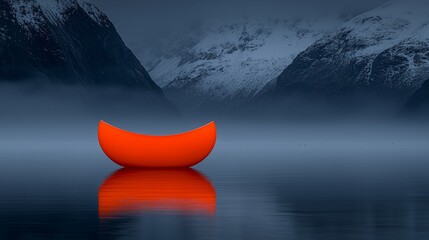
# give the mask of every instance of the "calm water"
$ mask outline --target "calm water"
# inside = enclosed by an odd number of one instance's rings
[[[30,143],[26,145],[4,144],[0,147],[0,157],[2,164],[0,171],[0,239],[301,239],[429,239],[429,145],[425,142],[411,144],[388,142],[353,144],[282,142],[255,142],[225,141],[218,144],[211,156],[194,170],[121,170],[104,156],[95,143],[74,144]]]

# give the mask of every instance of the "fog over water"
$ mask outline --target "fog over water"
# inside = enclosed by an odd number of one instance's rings
[[[427,175],[429,168],[427,161],[429,143],[427,126],[370,123],[344,123],[334,122],[292,123],[268,120],[264,123],[241,120],[215,119],[218,127],[217,143],[211,155],[195,169],[209,180],[216,192],[216,210],[214,215],[176,210],[167,201],[163,208],[151,210],[127,210],[126,206],[113,217],[103,218],[99,216],[100,187],[119,167],[109,160],[98,146],[96,129],[98,121],[95,116],[75,118],[66,115],[46,118],[39,116],[20,121],[8,122],[2,120],[3,127],[0,142],[0,158],[3,164],[0,173],[0,237],[7,239],[30,237],[42,239],[62,238],[66,236],[71,239],[173,239],[262,239],[303,239],[340,238],[373,239],[379,238],[400,239],[411,236],[415,239],[423,239],[428,236],[429,218],[429,197]],[[130,114],[104,118],[122,128],[138,132],[158,134],[188,130],[203,124],[205,119],[192,120],[158,118],[157,123],[145,121],[145,117]],[[152,183],[162,184],[165,180],[153,178]],[[175,191],[200,191],[197,187]],[[133,185],[132,178],[127,186]],[[140,191],[146,191],[144,184]]]
[[[0,239],[28,238],[33,239],[220,239],[318,239],[322,238],[357,239],[403,239],[410,236],[414,239],[423,239],[429,235],[429,197],[427,175],[429,168],[427,161],[429,145],[428,124],[390,119],[350,118],[326,118],[286,119],[263,114],[259,112],[229,115],[195,115],[179,113],[151,98],[120,90],[92,90],[77,88],[34,89],[21,87],[3,86],[0,99],[2,132],[0,138],[0,157],[2,164],[0,171]],[[123,195],[125,205],[112,216],[100,215],[100,204],[107,200],[100,193],[101,185],[121,168],[106,157],[98,145],[97,126],[101,119],[127,130],[147,134],[168,134],[187,131],[215,119],[217,126],[217,143],[213,151],[205,161],[195,167],[196,173],[206,179],[215,191],[215,210],[213,214],[183,209],[172,199],[160,200],[161,207],[150,209],[151,205],[127,206],[128,195]],[[198,181],[186,189],[175,189],[175,192],[201,192]],[[134,185],[133,179],[124,178],[122,190]],[[158,179],[152,174],[150,184],[164,184],[166,179]],[[144,194],[148,186],[142,185],[135,194]],[[142,172],[140,176],[144,177],[151,174]]]
[[[218,123],[219,138],[223,139],[220,143],[229,141],[246,142],[263,142],[305,144],[315,143],[320,144],[336,143],[341,144],[362,144],[374,142],[384,142],[389,144],[427,141],[427,126],[426,122],[407,120],[394,115],[356,115],[343,114],[325,115],[321,114],[324,110],[319,108],[315,115],[289,116],[271,111],[266,112],[259,108],[224,113],[215,111],[195,112],[180,112],[170,103],[163,100],[159,97],[137,91],[133,93],[126,89],[86,89],[78,87],[63,87],[35,88],[22,85],[18,87],[9,85],[2,86],[0,106],[3,114],[0,123],[4,126],[0,142],[5,143],[25,141],[29,143],[33,142],[53,141],[58,143],[74,141],[94,144],[99,120],[103,120],[124,129],[137,132],[158,135],[182,132],[201,126],[213,120]]]

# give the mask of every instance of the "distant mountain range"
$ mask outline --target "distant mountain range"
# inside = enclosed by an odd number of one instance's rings
[[[353,98],[354,103],[363,98],[368,98],[366,104],[371,104],[370,98],[380,98],[391,102],[399,109],[422,85],[429,75],[429,4],[421,0],[404,1],[397,0],[350,18],[333,18],[293,19],[262,21],[246,19],[201,28],[185,40],[177,38],[157,47],[150,46],[146,48],[134,46],[136,50],[146,49],[136,53],[140,60],[148,66],[155,81],[177,102],[186,102],[182,105],[203,108],[219,102],[223,107],[240,105],[256,98],[274,95],[285,98],[298,94],[316,100],[322,99],[333,102],[341,102],[346,98]]]
[[[220,104],[225,107],[238,105],[252,99],[262,88],[279,75],[284,69],[298,54],[344,21],[339,18],[322,16],[305,19],[301,18],[277,19],[258,19],[240,18],[225,20],[220,23],[208,23],[182,36],[167,39],[155,45],[141,46],[145,43],[130,45],[143,63],[147,66],[152,77],[175,102],[190,108],[202,108],[212,105]]]
[[[161,94],[161,90],[152,80],[147,72],[134,55],[125,45],[107,16],[90,3],[84,0],[0,0],[0,82],[21,82],[31,79],[39,79],[54,84],[65,84],[87,86],[118,86],[144,90]]]
[[[230,109],[274,96],[272,103],[281,105],[290,98],[299,95],[309,101],[347,104],[348,100],[365,106],[373,104],[372,97],[392,102],[395,110],[404,107],[428,104],[427,95],[429,72],[429,4],[422,0],[397,0],[356,16],[348,17],[336,17],[325,15],[299,18],[287,17],[283,19],[261,19],[239,18],[201,25],[179,36],[158,41],[154,44],[140,43],[131,45],[137,57],[125,45],[107,16],[86,0],[0,0],[0,82],[24,82],[30,79],[43,80],[50,84],[75,85],[92,87],[109,86],[138,89],[162,95],[164,91],[174,103],[184,108],[203,109],[213,106]],[[150,69],[148,73],[140,62]]]
[[[323,96],[331,98],[337,96],[359,96],[371,93],[375,96],[382,97],[389,96],[398,99],[398,102],[404,102],[418,89],[429,76],[429,8],[403,1],[396,1],[382,6],[354,18],[343,25],[335,32],[322,38],[297,56],[293,63],[288,66],[278,78],[275,90],[280,95],[292,95],[296,93]]]

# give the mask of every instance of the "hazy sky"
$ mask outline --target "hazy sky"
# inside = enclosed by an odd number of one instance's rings
[[[135,39],[143,37],[149,37],[158,34],[159,32],[176,30],[196,23],[205,18],[216,18],[220,19],[230,16],[278,17],[285,17],[292,14],[299,15],[309,15],[320,13],[336,14],[341,13],[360,12],[364,9],[368,9],[387,1],[387,0],[285,0],[180,0],[123,0],[119,1],[115,0],[91,0],[95,4],[109,16],[126,42],[131,42]]]

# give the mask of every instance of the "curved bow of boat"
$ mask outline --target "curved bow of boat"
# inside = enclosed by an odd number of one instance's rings
[[[111,160],[120,165],[126,167],[189,167],[197,164],[206,158],[212,150],[216,141],[216,126],[213,121],[203,126],[190,131],[171,135],[159,136],[140,134],[120,129],[100,120],[98,131],[99,144],[104,152]]]

